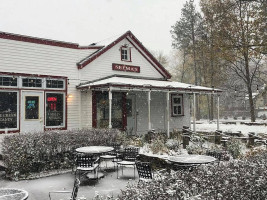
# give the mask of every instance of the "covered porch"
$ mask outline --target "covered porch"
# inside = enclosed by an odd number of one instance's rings
[[[149,79],[120,76],[114,76],[82,84],[76,87],[82,91],[92,91],[92,126],[95,128],[117,128],[125,131],[131,135],[139,135],[153,129],[166,132],[169,137],[171,131],[175,129],[177,130],[181,130],[183,126],[191,126],[191,114],[193,118],[193,131],[196,131],[196,115],[195,117],[196,96],[202,94],[207,94],[216,95],[219,103],[219,95],[221,90],[176,82],[163,80],[153,80]],[[218,105],[218,119],[219,121],[219,104]],[[219,130],[219,122],[217,125]]]

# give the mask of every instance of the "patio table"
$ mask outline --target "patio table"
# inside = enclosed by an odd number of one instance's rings
[[[26,200],[28,197],[28,192],[24,190],[20,189],[12,188],[0,188],[0,200]]]
[[[216,158],[215,158],[211,156],[201,155],[190,154],[188,155],[182,155],[174,156],[170,156],[167,160],[173,163],[180,164],[185,164],[183,165],[191,164],[195,164],[197,165],[210,163],[216,161]]]
[[[103,146],[87,146],[85,147],[81,147],[76,149],[76,152],[80,153],[91,154],[100,154],[109,152],[115,149],[113,147]]]

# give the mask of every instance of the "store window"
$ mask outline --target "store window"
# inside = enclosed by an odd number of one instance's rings
[[[172,116],[176,116],[183,115],[183,95],[181,94],[177,95],[172,95]]]
[[[17,78],[15,77],[10,77],[0,76],[0,86],[11,86],[16,87],[17,85]]]
[[[130,48],[128,47],[121,47],[121,59],[122,61],[126,61],[130,62],[131,60],[131,55]]]
[[[64,126],[64,94],[58,93],[46,93],[46,125],[47,127],[58,126]]]
[[[34,78],[22,78],[22,86],[25,87],[38,87],[38,88],[42,87],[42,79]]]
[[[46,88],[56,88],[63,89],[64,87],[64,81],[62,80],[48,80],[50,79],[46,80]]]
[[[17,118],[18,112],[17,107],[18,97],[18,93],[16,92],[5,92],[1,91],[0,94],[0,129],[6,129],[4,128],[14,129],[18,128],[17,122],[18,116]]]

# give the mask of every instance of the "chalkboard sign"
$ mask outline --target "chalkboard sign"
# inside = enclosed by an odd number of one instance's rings
[[[11,128],[17,128],[17,92],[0,92],[0,129]]]
[[[25,99],[25,119],[39,119],[39,96],[26,96]]]

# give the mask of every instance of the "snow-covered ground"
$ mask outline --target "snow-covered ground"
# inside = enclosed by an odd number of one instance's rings
[[[254,125],[248,126],[250,125],[241,124],[241,122],[245,122],[249,123],[251,121],[247,120],[220,120],[219,127],[219,129],[223,131],[224,132],[236,132],[241,131],[242,134],[246,136],[247,136],[249,132],[255,132],[256,134],[261,133],[266,134],[267,136],[267,126],[263,125]],[[202,132],[214,132],[216,129],[217,131],[217,125],[216,121],[209,122],[208,120],[201,120],[196,122],[196,131]],[[265,120],[258,120],[257,123],[267,123],[267,121]],[[236,124],[222,124],[226,122],[236,122]],[[191,125],[191,128],[193,128],[193,125]]]

